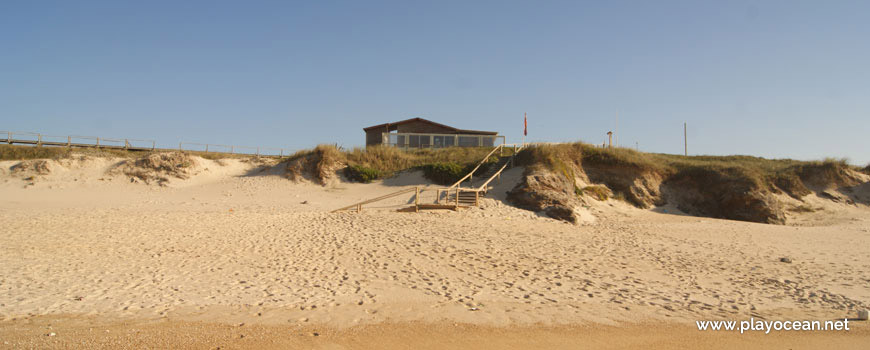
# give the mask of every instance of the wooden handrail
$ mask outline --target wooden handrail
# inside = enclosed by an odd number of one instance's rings
[[[505,145],[503,144],[497,146],[478,163],[476,167],[462,178],[452,185],[448,187],[448,190],[453,188],[457,186],[472,175],[483,163],[485,163],[494,152],[500,149]]]
[[[349,209],[354,207],[361,208],[361,206],[365,204],[369,204],[375,202],[410,192],[415,192],[419,193],[419,187],[405,189],[398,191],[379,197],[367,200],[360,202],[344,207],[331,211],[333,213],[340,211]]]
[[[494,179],[498,176],[499,176],[502,171],[507,167],[508,163],[507,162],[496,172],[484,183],[476,189],[477,191],[486,190],[486,186]]]

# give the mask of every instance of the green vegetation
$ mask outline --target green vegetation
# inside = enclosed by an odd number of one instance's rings
[[[344,171],[347,178],[353,181],[365,183],[368,183],[381,177],[381,173],[379,170],[365,167],[360,165],[353,165],[346,167]]]
[[[472,165],[464,166],[451,162],[437,162],[435,163],[427,164],[417,167],[423,171],[425,177],[436,183],[444,185],[451,185],[459,180],[469,172]]]
[[[593,185],[591,186],[587,186],[581,189],[575,189],[575,191],[578,195],[583,194],[587,194],[600,201],[604,201],[608,199],[610,195],[610,191],[607,187],[598,185]]]
[[[309,170],[322,177],[329,169],[337,164],[346,164],[349,170],[345,170],[345,174],[350,180],[365,182],[392,176],[396,173],[404,170],[417,169],[424,171],[424,175],[431,180],[441,184],[451,184],[463,176],[475,166],[493,148],[458,148],[403,150],[392,147],[377,146],[365,148],[356,148],[349,150],[341,150],[333,145],[320,145],[313,149],[300,151],[288,158],[291,162],[304,158],[307,162],[311,162]],[[485,171],[486,167],[482,166],[477,173]],[[489,161],[496,161],[498,157],[492,157]]]

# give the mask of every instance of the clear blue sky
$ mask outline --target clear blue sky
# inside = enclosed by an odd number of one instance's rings
[[[4,1],[0,2],[0,130],[155,139],[167,147],[181,140],[297,149],[335,142],[347,147],[364,144],[362,127],[419,116],[462,128],[500,131],[512,143],[521,139],[523,112],[529,112],[530,141],[603,141],[619,112],[619,143],[651,152],[682,153],[682,122],[688,122],[690,154],[738,154],[805,159],[846,156],[859,165],[870,161],[870,1],[569,1],[561,2],[455,1],[336,2],[330,1]]]

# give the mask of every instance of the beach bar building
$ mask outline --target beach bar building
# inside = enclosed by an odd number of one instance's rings
[[[384,145],[402,148],[433,148],[456,147],[492,147],[499,144],[504,143],[504,136],[499,136],[497,132],[460,129],[421,118],[414,118],[396,122],[380,124],[364,128],[366,136],[366,146],[379,145]]]

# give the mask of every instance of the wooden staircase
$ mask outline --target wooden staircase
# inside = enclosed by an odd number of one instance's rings
[[[470,172],[461,179],[449,187],[436,190],[436,203],[441,203],[443,197],[447,203],[452,203],[458,206],[470,207],[471,206],[478,206],[480,198],[485,196],[490,182],[499,177],[502,172],[512,164],[514,157],[519,149],[515,145],[512,156],[499,156],[499,160],[495,163],[490,165],[482,174],[476,174],[477,178],[484,181],[477,186],[474,186],[474,173],[497,151],[504,151],[505,145],[500,145],[494,149]],[[465,188],[462,187],[462,183],[467,180],[471,187]]]
[[[498,161],[476,177],[485,181],[474,188],[474,173],[497,151],[504,151],[507,146],[503,144],[495,147],[492,151],[483,158],[473,170],[449,187],[436,189],[434,204],[421,203],[420,198],[422,191],[419,187],[400,190],[383,196],[360,202],[336,210],[332,212],[354,209],[358,212],[363,210],[361,206],[415,191],[414,200],[414,206],[402,210],[418,211],[422,209],[457,209],[461,207],[479,206],[480,198],[486,195],[488,184],[498,177],[507,168],[512,165],[513,158],[521,148],[517,145],[513,145],[513,154],[509,156],[500,156]],[[461,184],[468,179],[470,187],[462,188]]]
[[[500,174],[501,170],[505,167],[508,162],[510,162],[513,157],[511,156],[506,156],[498,158],[500,159],[494,164],[490,165],[486,172],[479,175],[480,178],[487,180],[491,179],[495,176]]]
[[[461,190],[457,193],[459,197],[457,203],[461,206],[477,206],[479,201],[479,197],[480,193],[474,190]]]

